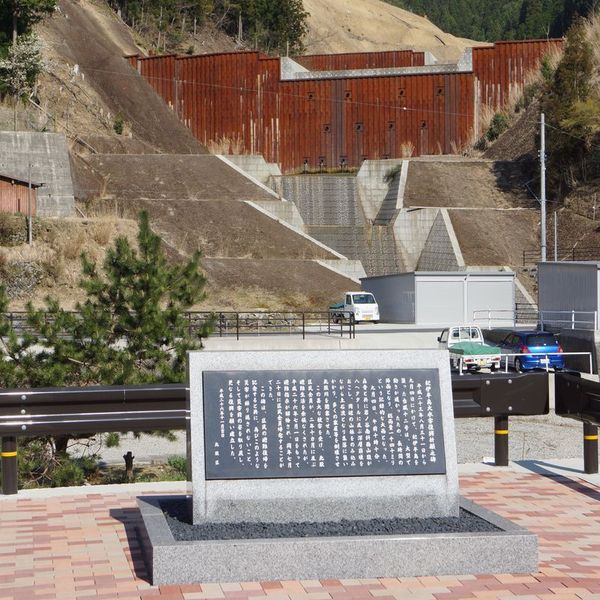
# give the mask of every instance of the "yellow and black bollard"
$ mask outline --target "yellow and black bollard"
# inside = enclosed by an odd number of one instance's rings
[[[598,427],[587,422],[583,423],[584,431],[583,429],[584,445],[584,472],[587,474],[594,474],[598,473]]]
[[[508,466],[509,460],[509,445],[508,447],[509,439],[508,416],[496,416],[494,421],[495,425],[495,434],[494,438],[495,452],[495,466]]]
[[[2,477],[2,493],[5,495],[12,495],[17,494],[18,490],[17,450],[17,438],[13,436],[2,437],[0,455],[1,459]]]

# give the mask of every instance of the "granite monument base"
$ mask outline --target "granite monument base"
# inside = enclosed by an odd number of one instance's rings
[[[461,497],[461,507],[495,526],[498,530],[490,532],[357,536],[347,537],[318,537],[190,541],[176,541],[160,505],[166,497],[145,497],[137,499],[144,524],[138,533],[153,585],[248,581],[396,577],[486,574],[499,573],[529,573],[538,571],[538,541],[536,535],[482,507]]]

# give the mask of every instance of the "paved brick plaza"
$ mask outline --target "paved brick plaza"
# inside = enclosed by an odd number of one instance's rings
[[[361,580],[241,582],[236,583],[155,587],[149,586],[134,531],[139,519],[134,493],[95,493],[92,487],[87,495],[66,492],[62,495],[45,497],[36,493],[1,499],[0,508],[0,599],[151,598],[188,600],[210,598],[245,599],[251,598],[356,600],[365,598],[392,599],[402,598],[452,600],[460,598],[544,598],[560,600],[600,598],[600,487],[585,481],[574,471],[567,476],[547,476],[508,469],[501,469],[460,476],[461,491],[465,496],[537,533],[540,538],[540,572],[529,575],[498,575]]]

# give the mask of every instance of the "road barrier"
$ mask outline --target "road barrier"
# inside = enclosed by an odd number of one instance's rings
[[[57,388],[10,390],[0,390],[0,423],[2,478],[2,494],[17,494],[17,437],[31,436],[114,432],[186,429],[190,417],[187,402],[188,388],[182,384],[138,386],[103,386],[83,388]],[[529,374],[512,374],[476,375],[468,377],[452,376],[454,411],[456,418],[480,417],[504,418],[508,422],[508,415],[547,415],[549,406],[548,375],[544,372]],[[507,445],[496,449],[501,461],[508,457],[508,434],[501,440]]]

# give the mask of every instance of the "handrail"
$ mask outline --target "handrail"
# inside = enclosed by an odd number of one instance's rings
[[[331,311],[286,311],[282,312],[258,310],[241,312],[229,311],[210,312],[206,311],[185,311],[184,316],[191,332],[199,330],[208,322],[213,323],[213,334],[222,337],[235,335],[237,340],[242,335],[301,334],[304,340],[310,334],[321,334],[346,336],[353,340],[356,336],[356,325],[352,320],[350,311],[338,311],[345,316],[339,323],[335,323],[331,317]],[[14,329],[19,332],[31,331],[27,323],[27,313],[23,311],[16,311],[5,314]],[[46,312],[47,323],[51,319]],[[69,314],[77,314],[74,310]]]

